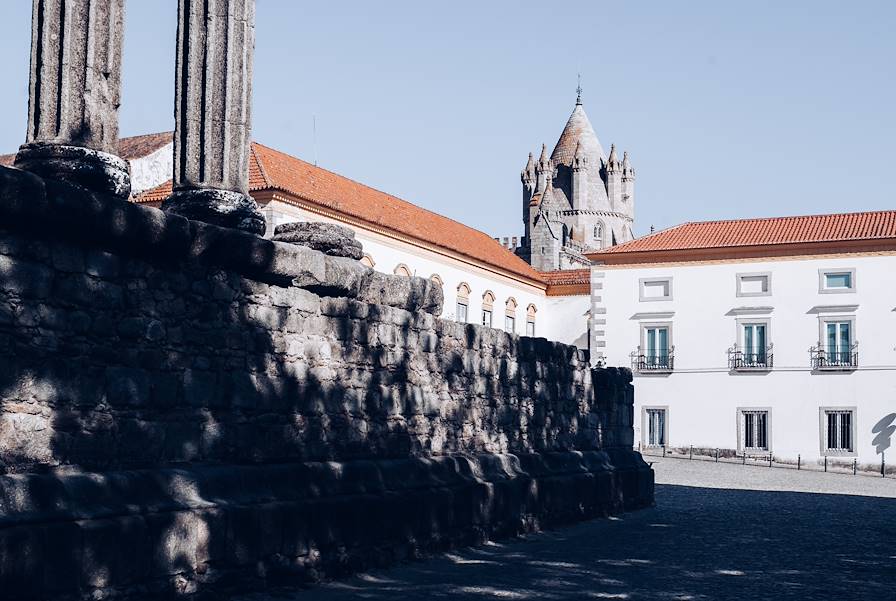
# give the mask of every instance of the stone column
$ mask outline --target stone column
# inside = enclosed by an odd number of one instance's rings
[[[21,146],[15,160],[15,166],[48,178],[64,180],[100,192],[126,198],[130,195],[129,163],[115,155],[118,138],[118,110],[120,102],[120,74],[124,0],[33,0],[32,37],[28,127],[25,144]]]
[[[248,194],[248,178],[251,126],[250,114],[255,5],[255,0],[179,0],[179,17],[177,50],[173,193],[163,204],[162,209],[190,218],[261,235],[265,230],[265,221],[255,202]]]

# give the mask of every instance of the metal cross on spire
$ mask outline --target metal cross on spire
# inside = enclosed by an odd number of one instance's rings
[[[581,75],[579,72],[577,75],[577,89],[576,87],[577,95],[576,105],[580,105],[582,104],[581,99],[582,90],[581,83]]]

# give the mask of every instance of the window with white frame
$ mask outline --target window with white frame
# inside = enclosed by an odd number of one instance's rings
[[[737,297],[767,296],[771,294],[771,273],[744,273],[742,274],[737,274],[736,279],[737,284],[736,293]]]
[[[856,452],[854,447],[856,421],[854,408],[823,408],[821,410],[821,446],[823,455],[836,454],[850,454]]]
[[[505,331],[509,333],[515,333],[515,317],[510,315],[505,315]]]
[[[659,301],[672,300],[672,277],[665,277],[663,278],[643,278],[639,280],[639,300],[643,302],[650,301]]]
[[[509,333],[515,333],[516,310],[518,305],[516,300],[511,297],[506,301],[505,310],[505,331]]]
[[[647,447],[661,447],[666,445],[667,423],[667,412],[666,408],[645,408],[645,442]]]
[[[827,319],[822,324],[824,337],[822,342],[826,358],[828,364],[836,364],[850,365],[852,362],[852,348],[853,344],[852,321],[844,319],[843,320]]]
[[[488,327],[492,327],[493,323],[493,306],[495,298],[494,294],[490,291],[486,291],[483,295],[482,304],[481,324]]]
[[[469,285],[462,281],[457,288],[457,294],[455,318],[458,323],[467,323],[468,319],[468,315],[469,295],[471,291]]]
[[[819,270],[819,293],[842,293],[855,292],[856,280],[854,268],[847,269],[825,269]]]
[[[748,323],[741,323],[741,334],[742,356],[744,364],[750,366],[760,366],[767,365],[768,361],[767,352],[768,345],[767,336],[768,327],[766,323]]]
[[[536,306],[533,304],[529,304],[527,308],[526,317],[526,336],[533,337],[535,336],[535,321],[537,310]]]
[[[670,357],[671,345],[671,333],[669,325],[648,325],[643,327],[643,342],[642,349],[644,357],[643,360],[647,369],[667,369],[671,367]]]
[[[769,436],[770,432],[769,415],[769,411],[765,409],[758,410],[748,409],[740,409],[739,414],[740,422],[739,426],[741,449],[744,453],[765,451],[769,451]]]

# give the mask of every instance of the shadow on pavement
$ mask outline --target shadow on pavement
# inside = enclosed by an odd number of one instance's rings
[[[599,520],[521,540],[441,555],[431,560],[324,585],[315,589],[247,597],[242,600],[319,599],[323,601],[418,599],[663,599],[682,600],[717,599],[882,600],[896,598],[896,499],[808,493],[729,490],[666,485],[656,485],[657,507],[615,519]]]

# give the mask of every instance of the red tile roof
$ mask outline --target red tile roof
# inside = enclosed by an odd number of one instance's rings
[[[586,284],[590,284],[590,268],[583,268],[581,269],[576,269],[547,272],[543,272],[541,275],[549,285],[563,285]]]
[[[253,142],[249,173],[250,191],[274,190],[318,206],[356,219],[460,254],[483,263],[539,283],[544,283],[543,275],[487,234],[398,198],[303,161],[287,154]],[[134,200],[138,202],[159,202],[171,193],[170,181],[138,195]]]
[[[701,222],[686,223],[589,255],[598,261],[603,256],[631,253],[696,250],[703,249],[729,249],[760,246],[896,239],[896,211],[868,212]]]
[[[144,157],[161,148],[173,140],[173,131],[159,133],[142,135],[129,137],[120,139],[118,143],[118,155],[123,158],[129,160]]]
[[[4,154],[0,156],[0,165],[12,167],[13,165],[16,154]]]
[[[252,142],[249,169],[249,187],[252,192],[267,190],[279,191],[304,201],[359,220],[460,254],[485,264],[547,286],[548,292],[563,293],[569,286],[580,287],[589,285],[589,269],[581,269],[542,273],[536,270],[487,234],[443,216],[258,143]],[[120,139],[119,155],[127,159],[141,158],[157,150],[172,140],[173,131]],[[159,203],[171,194],[172,184],[170,180],[134,196],[133,201],[140,203]],[[6,160],[11,165],[15,155],[0,155],[0,165]]]

